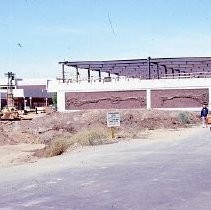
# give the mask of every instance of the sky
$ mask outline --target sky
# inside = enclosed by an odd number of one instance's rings
[[[0,78],[6,72],[11,71],[15,73],[17,77],[32,78],[54,78],[60,75],[61,67],[58,63],[59,61],[102,60],[127,59],[145,58],[150,57],[154,58],[161,57],[206,56],[211,56],[211,0],[0,0]]]

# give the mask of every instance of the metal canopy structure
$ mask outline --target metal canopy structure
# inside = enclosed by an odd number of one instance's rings
[[[78,69],[82,69],[87,70],[88,76],[88,80],[90,80],[90,71],[99,71],[99,79],[101,79],[101,72],[107,72],[109,77],[112,73],[113,74],[120,76],[132,77],[136,78],[147,79],[159,79],[169,74],[173,75],[186,73],[199,73],[201,74],[211,72],[211,57],[191,57],[169,58],[152,58],[148,57],[147,59],[142,59],[120,60],[98,61],[76,61],[72,62],[68,61],[60,62],[58,63],[62,65],[62,80],[65,81],[65,71],[66,71],[65,67],[74,67],[76,70],[76,77],[78,80]]]

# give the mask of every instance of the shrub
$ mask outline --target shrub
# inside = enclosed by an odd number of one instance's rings
[[[71,141],[58,139],[59,140],[52,141],[52,143],[46,147],[45,147],[43,151],[43,155],[41,156],[47,157],[51,157],[60,155],[67,151],[67,150],[72,144],[72,142]]]
[[[67,151],[71,146],[75,144],[83,146],[87,146],[91,145],[91,146],[95,145],[99,145],[103,144],[108,143],[108,136],[106,130],[102,129],[91,129],[87,130],[81,131],[72,136],[65,139],[63,139],[59,138],[53,141],[47,146],[43,149],[39,150],[35,152],[35,155],[39,157],[51,157],[60,155]]]
[[[83,146],[93,145],[97,145],[104,144],[105,141],[107,141],[108,135],[106,131],[107,130],[101,129],[91,129],[87,130],[81,131],[72,136],[71,141],[72,141],[79,144]]]
[[[190,124],[189,114],[186,112],[182,112],[178,114],[178,119],[181,124]]]

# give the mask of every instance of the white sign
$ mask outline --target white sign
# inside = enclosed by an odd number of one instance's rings
[[[107,112],[107,127],[119,127],[120,125],[120,113],[118,112]]]

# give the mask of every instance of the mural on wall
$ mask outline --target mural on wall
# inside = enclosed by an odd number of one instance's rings
[[[152,108],[182,108],[197,107],[201,107],[203,103],[208,103],[209,93],[208,89],[176,89],[169,89],[167,90],[152,90],[151,92],[152,104]]]
[[[74,92],[72,93],[68,92],[65,94],[66,102],[66,109],[69,110],[91,109],[120,109],[141,108],[146,108],[146,91],[142,90],[140,91],[116,91],[94,92],[80,92],[78,93]]]

